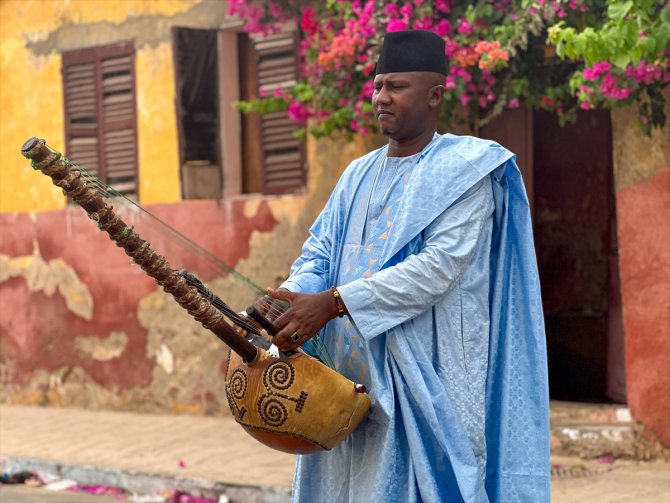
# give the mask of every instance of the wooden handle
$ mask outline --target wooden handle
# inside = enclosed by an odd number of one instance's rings
[[[88,186],[81,176],[81,171],[72,168],[72,163],[61,154],[47,146],[44,140],[33,138],[27,140],[22,147],[22,153],[26,158],[31,159],[33,168],[38,169],[51,178],[54,184],[61,188],[85,210],[90,218],[97,223],[99,228],[109,234],[110,238],[130,256],[133,260],[186,310],[234,351],[247,363],[255,361],[258,355],[258,349],[226,322],[225,317],[175,270],[171,268],[166,259],[153,251],[148,243],[142,239],[120,218],[114,213],[113,208],[94,188]]]

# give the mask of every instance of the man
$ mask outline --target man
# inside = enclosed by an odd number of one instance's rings
[[[292,305],[275,323],[281,329],[273,341],[285,351],[299,347],[325,326],[323,339],[338,372],[367,386],[373,402],[369,417],[352,435],[332,451],[298,458],[293,493],[295,502],[337,502],[540,502],[549,500],[548,400],[543,321],[527,200],[513,154],[494,143],[470,137],[436,134],[446,69],[444,40],[428,31],[408,31],[387,34],[377,65],[372,103],[382,133],[389,137],[388,145],[353,162],[344,172],[282,288],[268,293]]]

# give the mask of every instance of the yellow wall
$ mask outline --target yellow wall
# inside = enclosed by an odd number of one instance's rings
[[[179,160],[177,122],[174,104],[174,79],[171,47],[169,43],[162,43],[157,48],[138,51],[136,55],[137,106],[139,157],[139,193],[141,203],[174,202],[180,200]]]
[[[28,137],[37,136],[46,139],[51,146],[60,150],[64,149],[63,102],[60,53],[55,50],[45,54],[31,52],[28,47],[33,43],[46,40],[66,25],[103,22],[108,26],[142,16],[172,16],[186,11],[201,0],[1,0],[0,5],[0,212],[44,211],[62,208],[66,202],[59,190],[54,189],[47,178],[33,173],[29,164],[20,155],[20,147]],[[136,71],[140,181],[140,196],[143,203],[179,201],[178,145],[174,104],[174,80],[171,48],[169,42],[136,46]],[[73,42],[80,47],[100,45],[92,28],[89,42],[81,39]],[[129,39],[126,33],[119,32],[119,40]]]

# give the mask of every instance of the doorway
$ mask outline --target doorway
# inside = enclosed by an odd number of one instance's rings
[[[179,138],[179,148],[182,184],[182,198],[187,199],[210,198],[220,198],[222,193],[221,161],[219,151],[219,118],[217,48],[217,31],[176,27],[172,28],[172,39],[175,67],[176,89],[175,100]]]
[[[482,136],[499,142],[516,153],[526,186],[532,211],[536,251],[542,291],[547,341],[550,395],[552,399],[578,401],[612,401],[625,402],[625,369],[620,303],[610,116],[606,111],[579,112],[576,123],[561,127],[556,116],[547,111],[511,110],[483,129]]]

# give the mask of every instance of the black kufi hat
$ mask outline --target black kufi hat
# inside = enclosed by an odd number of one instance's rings
[[[381,74],[401,72],[435,72],[446,75],[445,42],[440,36],[432,32],[421,30],[410,30],[406,31],[391,32],[385,35],[383,44],[376,68],[375,74]]]

